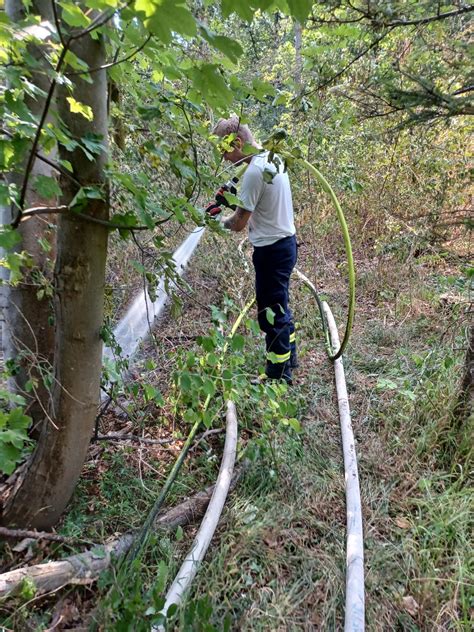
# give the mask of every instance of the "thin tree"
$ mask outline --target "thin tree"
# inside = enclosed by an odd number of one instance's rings
[[[68,208],[80,189],[79,178],[82,185],[96,192],[92,197],[84,197],[80,217],[71,212],[60,213],[57,228],[57,252],[54,273],[54,370],[49,407],[35,450],[4,504],[2,523],[47,528],[55,523],[71,497],[84,462],[91,435],[99,398],[102,346],[100,335],[103,317],[103,298],[108,229],[99,223],[108,219],[108,198],[106,177],[104,171],[107,155],[107,86],[106,73],[104,69],[94,72],[92,84],[80,76],[75,76],[71,85],[56,85],[56,76],[50,84],[46,104],[57,94],[57,109],[61,123],[75,146],[73,152],[60,145],[60,159],[70,161],[73,177],[62,176],[60,182],[62,193],[60,208]],[[93,28],[86,28],[80,33],[69,34],[59,33],[62,44],[55,75],[61,71],[61,62],[69,50],[90,67],[102,66],[105,62],[104,40],[101,34],[91,35]],[[95,154],[91,160],[80,147],[80,141],[92,133],[96,142]],[[87,116],[71,111],[71,94],[75,103],[80,105]],[[100,24],[100,16],[95,23]]]

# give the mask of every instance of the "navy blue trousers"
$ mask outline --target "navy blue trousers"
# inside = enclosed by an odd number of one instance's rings
[[[253,260],[255,271],[258,320],[260,328],[266,335],[266,347],[267,353],[266,374],[271,378],[291,380],[290,358],[295,346],[294,339],[294,324],[292,315],[289,305],[289,287],[290,277],[297,260],[296,236],[288,236],[268,246],[254,247]]]

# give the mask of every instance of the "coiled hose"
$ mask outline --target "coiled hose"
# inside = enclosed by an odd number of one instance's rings
[[[300,160],[306,168],[316,179],[323,189],[329,196],[334,205],[343,236],[348,270],[349,298],[348,311],[345,331],[343,339],[338,350],[334,353],[331,343],[330,334],[326,314],[321,300],[315,287],[312,283],[306,283],[311,290],[317,302],[322,324],[323,331],[325,338],[325,345],[327,354],[330,360],[334,361],[342,355],[349,341],[353,323],[355,310],[355,270],[351,242],[348,228],[346,220],[340,204],[334,191],[326,179],[317,168],[306,160]]]
[[[341,357],[348,344],[352,329],[355,311],[355,270],[351,242],[346,219],[338,199],[332,187],[319,170],[307,160],[300,158],[296,161],[303,165],[314,177],[320,185],[324,192],[328,194],[334,206],[341,229],[345,248],[348,273],[349,296],[347,317],[345,331],[342,342],[337,351],[333,351],[326,314],[321,300],[315,286],[301,273],[297,272],[312,292],[316,300],[321,318],[326,352],[330,360],[334,361]],[[279,148],[273,144],[278,143],[281,139],[286,137],[286,132],[280,136],[278,131],[272,138],[264,142],[264,146],[273,154],[274,146],[277,153]],[[237,169],[236,174],[238,178],[242,176],[248,165],[245,163]],[[232,165],[222,170],[219,175],[230,169]],[[241,160],[247,160],[247,156]]]

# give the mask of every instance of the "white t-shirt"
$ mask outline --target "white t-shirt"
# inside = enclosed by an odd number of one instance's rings
[[[242,203],[241,208],[252,212],[249,222],[249,239],[252,244],[257,247],[270,245],[281,239],[295,234],[292,197],[288,174],[283,171],[283,163],[277,168],[273,162],[268,162],[268,151],[254,156],[244,174],[238,196]],[[264,170],[274,175],[272,181],[266,182],[264,178]]]

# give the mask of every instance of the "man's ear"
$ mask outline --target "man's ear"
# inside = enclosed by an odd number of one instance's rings
[[[241,138],[237,136],[233,142],[233,146],[238,149],[241,150],[243,146],[243,142]]]

